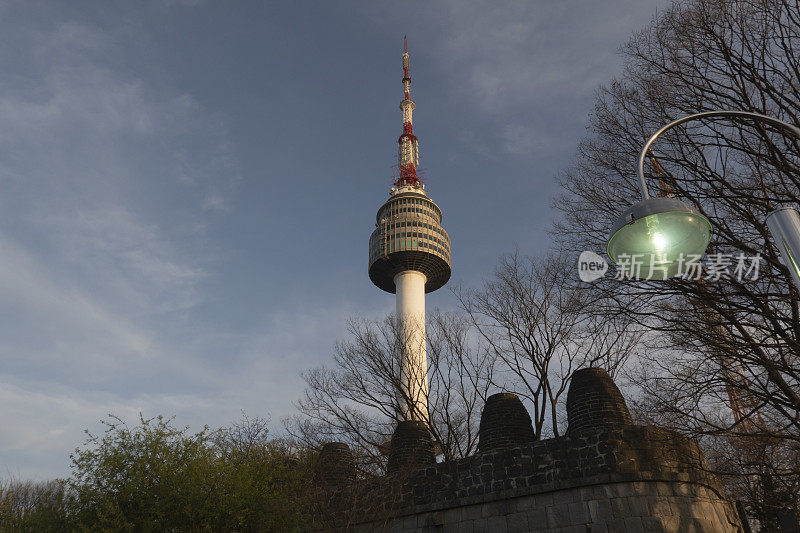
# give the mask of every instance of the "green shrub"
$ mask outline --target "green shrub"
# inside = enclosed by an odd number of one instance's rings
[[[102,436],[90,435],[84,446],[72,453],[73,473],[68,484],[76,495],[75,518],[80,529],[124,531],[290,531],[300,529],[306,520],[303,501],[305,469],[290,457],[287,445],[267,439],[266,423],[260,419],[249,419],[219,431],[211,431],[207,428],[192,434],[187,428],[176,428],[171,421],[160,416],[152,419],[140,418],[138,426],[130,427],[114,416],[105,421],[106,430]]]

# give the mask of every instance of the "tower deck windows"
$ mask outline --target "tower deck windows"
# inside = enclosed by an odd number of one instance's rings
[[[451,256],[449,241],[447,234],[440,224],[441,212],[436,205],[421,193],[419,197],[403,198],[392,197],[378,212],[376,228],[370,240],[370,275],[379,287],[394,293],[393,283],[389,283],[393,276],[392,272],[413,269],[426,274],[426,293],[444,284],[449,277]],[[400,205],[413,203],[428,205],[431,209],[419,209],[419,213],[404,210]],[[399,220],[390,222],[386,219],[398,210]],[[382,277],[384,282],[379,285],[377,277]],[[412,218],[421,215],[425,218]]]

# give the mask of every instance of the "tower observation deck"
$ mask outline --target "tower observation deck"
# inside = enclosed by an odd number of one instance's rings
[[[369,239],[369,277],[377,287],[387,292],[396,294],[396,315],[403,339],[400,367],[401,371],[398,401],[401,418],[428,422],[427,403],[427,368],[425,338],[425,294],[444,286],[451,276],[451,250],[449,236],[442,226],[442,211],[430,198],[417,173],[419,163],[418,140],[414,134],[412,116],[415,106],[410,93],[410,59],[404,42],[403,65],[404,98],[399,105],[403,115],[403,131],[398,140],[398,178],[391,189],[389,199],[378,210],[375,229]]]

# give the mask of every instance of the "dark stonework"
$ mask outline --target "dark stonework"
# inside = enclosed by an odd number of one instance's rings
[[[431,436],[425,423],[420,421],[401,421],[392,436],[387,464],[387,475],[403,471],[414,470],[435,463]]]
[[[677,433],[655,427],[630,425],[616,428],[589,428],[560,437],[501,448],[458,460],[431,464],[403,476],[368,480],[339,495],[335,508],[339,511],[358,501],[357,522],[380,520],[417,513],[434,511],[580,487],[639,481],[653,481],[687,483],[701,485],[724,497],[716,478],[708,472],[702,451],[695,442]]]
[[[503,447],[516,445],[534,441],[534,434],[530,416],[518,396],[511,393],[498,393],[489,397],[485,405],[480,419],[478,452],[484,453]]]
[[[403,532],[445,530],[514,533],[534,531],[600,531],[681,533],[688,530],[702,533],[741,532],[741,523],[714,476],[709,471],[701,449],[693,440],[672,431],[654,427],[633,425],[622,395],[604,369],[581,369],[574,372],[567,399],[569,426],[567,435],[533,442],[530,420],[519,399],[513,394],[494,395],[487,400],[479,431],[479,453],[473,456],[435,464],[428,428],[421,422],[400,422],[391,440],[386,477],[368,477],[346,487],[325,493],[329,522],[316,528],[321,531],[365,531],[390,530]]]
[[[324,444],[321,450],[315,466],[315,479],[329,486],[340,486],[345,485],[353,481],[355,477],[355,469],[353,456],[347,444],[338,442],[333,442]]]
[[[568,427],[567,432],[571,433],[588,428],[613,428],[632,424],[632,420],[623,396],[618,388],[606,371],[600,368],[584,368],[573,372],[568,392],[566,406],[568,418]]]

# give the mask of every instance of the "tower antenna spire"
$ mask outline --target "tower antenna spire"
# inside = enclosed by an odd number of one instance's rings
[[[418,140],[413,131],[413,112],[415,108],[415,104],[411,97],[410,57],[407,50],[407,37],[404,35],[404,51],[402,55],[404,98],[399,105],[403,115],[403,132],[398,140],[398,162],[399,176],[394,184],[399,187],[405,186],[420,187],[421,183],[416,171],[419,164]]]

